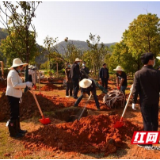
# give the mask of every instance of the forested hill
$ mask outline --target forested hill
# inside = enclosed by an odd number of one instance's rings
[[[68,43],[72,44],[73,43],[76,47],[76,48],[81,50],[84,51],[89,50],[89,48],[87,44],[88,43],[84,41],[74,40],[70,40],[67,42],[63,41],[57,44],[56,47],[59,53],[64,54],[65,52],[66,47],[67,49],[67,44],[70,44]],[[115,42],[113,43],[104,43],[104,45],[110,47],[110,46],[115,44]]]

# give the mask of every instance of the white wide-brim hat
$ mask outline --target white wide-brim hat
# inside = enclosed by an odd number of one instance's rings
[[[14,67],[23,66],[23,67],[28,65],[28,63],[23,63],[19,58],[15,58],[13,61],[13,63],[11,67],[7,69],[13,69]]]
[[[85,79],[85,78],[79,82],[79,86],[82,88],[88,88],[92,83],[93,82],[89,79]]]
[[[118,66],[114,69],[112,70],[116,71],[124,71],[121,66]]]
[[[159,60],[160,60],[160,56],[155,57]]]
[[[75,62],[78,62],[83,61],[81,59],[77,58],[76,57]]]

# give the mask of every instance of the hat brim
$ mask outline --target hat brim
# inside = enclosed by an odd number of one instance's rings
[[[78,59],[80,60],[75,60],[75,62],[81,62],[83,60]]]
[[[122,69],[112,69],[115,71],[125,71]]]
[[[22,64],[12,65],[9,69],[8,67],[9,70],[14,68],[15,67],[23,66],[24,67],[28,65],[28,63],[20,63]]]
[[[79,86],[82,88],[88,88],[92,83],[92,81],[88,79],[87,78],[88,83],[86,84],[85,85],[83,80],[79,82]]]
[[[155,57],[159,60],[160,60],[160,56]]]

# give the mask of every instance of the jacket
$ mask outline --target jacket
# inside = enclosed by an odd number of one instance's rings
[[[160,83],[160,71],[155,70],[152,66],[145,66],[140,70],[135,73],[135,74],[133,86],[133,103],[136,103],[138,95],[140,96],[140,105],[150,105],[157,104],[159,103],[159,99]]]
[[[101,79],[106,77],[104,77],[104,73],[106,70],[106,75],[107,73],[106,78],[109,79],[109,75],[108,70],[107,68],[101,68],[99,74],[99,76]]]
[[[74,79],[80,79],[81,73],[80,72],[79,65],[76,63],[75,62],[72,66],[71,71],[71,78]]]
[[[17,71],[13,69],[14,70],[10,70],[7,77],[7,82],[6,95],[9,96],[15,97],[17,98],[21,98],[22,96],[22,89],[26,88],[26,83],[22,83],[22,81],[20,77],[21,76],[19,76]]]

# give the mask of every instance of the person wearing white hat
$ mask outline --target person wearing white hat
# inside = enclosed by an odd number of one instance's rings
[[[8,69],[10,70],[7,77],[7,84],[6,93],[8,100],[10,108],[10,119],[7,124],[9,129],[10,136],[16,138],[22,137],[27,131],[25,130],[21,130],[20,127],[19,109],[19,105],[20,99],[22,96],[22,89],[26,88],[26,86],[30,88],[32,87],[32,83],[30,82],[26,82],[22,83],[22,81],[19,75],[19,73],[23,68],[24,67],[28,65],[27,63],[22,63],[22,62],[19,58],[15,58],[13,61],[13,65],[9,68]]]
[[[89,95],[92,94],[93,96],[98,110],[100,110],[100,107],[96,93],[96,85],[92,79],[91,78],[87,79],[85,78],[79,82],[79,86],[81,87],[81,95],[77,100],[74,105],[74,107],[78,106],[78,105],[82,99],[83,98],[83,94],[86,93]]]
[[[83,61],[78,58],[76,58],[74,64],[72,65],[71,72],[71,76],[73,84],[73,96],[76,100],[78,97],[77,96],[79,89],[79,83],[78,85],[79,81],[80,77],[81,77],[80,68],[79,66],[81,61]]]
[[[127,87],[127,76],[125,72],[124,71],[121,66],[118,66],[113,70],[117,72],[116,74],[117,78],[116,81],[117,85],[117,89],[120,90],[125,94],[125,91]]]

